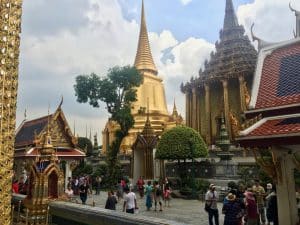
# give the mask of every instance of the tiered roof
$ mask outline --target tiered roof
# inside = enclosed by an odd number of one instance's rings
[[[251,110],[245,112],[246,118],[251,122],[246,129],[241,132],[238,141],[242,146],[253,147],[265,147],[278,144],[282,145],[287,144],[291,145],[296,144],[300,144],[300,37],[296,36],[294,39],[275,44],[268,45],[260,50],[255,74],[250,105]],[[258,114],[260,118],[258,119]]]
[[[245,31],[243,26],[238,24],[238,21],[234,9],[233,5],[232,0],[226,0],[226,6],[224,22],[223,27],[220,32],[220,40],[216,42],[215,47],[216,48],[215,52],[212,52],[210,56],[210,60],[205,62],[204,70],[200,69],[199,74],[199,78],[197,78],[195,82],[191,79],[191,83],[197,83],[202,86],[204,82],[211,81],[216,81],[225,78],[237,77],[241,75],[247,76],[248,75],[252,75],[254,73],[257,56],[257,52],[251,43],[247,35],[244,35]],[[192,84],[189,83],[182,87],[182,91],[183,91]]]

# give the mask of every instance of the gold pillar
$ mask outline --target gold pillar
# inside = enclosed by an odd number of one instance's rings
[[[228,91],[228,81],[226,80],[222,80],[223,90],[224,109],[224,113],[225,121],[229,136],[232,141],[232,136],[230,120],[230,115],[229,115],[230,113],[229,108]]]
[[[211,117],[210,100],[210,89],[209,84],[205,84],[205,103],[206,119],[206,142],[208,146],[212,144],[211,142],[212,138],[211,131]]]
[[[190,106],[189,93],[187,90],[185,94],[186,96],[186,126],[190,126],[190,116],[189,118],[190,112]]]
[[[191,113],[192,121],[191,120],[192,127],[193,129],[197,130],[197,104],[196,97],[197,99],[196,92],[196,88],[194,88],[196,87],[192,88],[192,115]]]
[[[196,112],[197,116],[197,130],[201,136],[201,118],[200,103],[200,91],[198,91],[197,98],[197,108]]]
[[[14,148],[14,140],[17,98],[19,53],[19,49],[20,39],[19,34],[21,31],[21,26],[22,0],[0,0],[0,66],[0,117],[1,115],[0,124],[0,191],[0,197],[1,201],[0,208],[0,225],[7,225],[11,224],[11,198],[12,176]]]
[[[243,76],[241,76],[243,75],[239,76],[239,82],[240,98],[241,110],[242,112],[246,111],[246,105],[245,94],[244,83],[245,81]]]

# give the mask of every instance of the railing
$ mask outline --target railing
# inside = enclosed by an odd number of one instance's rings
[[[49,218],[49,224],[54,225],[63,225],[67,224],[78,225],[181,225],[183,224],[172,221],[151,217],[147,217],[139,215],[134,215],[126,213],[119,212],[111,210],[107,210],[99,207],[94,207],[87,205],[78,204],[70,202],[58,201],[54,201],[49,203],[49,216],[47,213],[47,218]],[[14,214],[14,224],[19,224],[21,218],[24,216],[26,217],[26,211],[25,207],[22,214],[22,206],[23,208],[22,202],[26,196],[24,195],[13,194],[12,201],[13,205],[15,209]],[[31,221],[25,219],[25,224],[27,224]],[[27,214],[27,219],[29,216]]]

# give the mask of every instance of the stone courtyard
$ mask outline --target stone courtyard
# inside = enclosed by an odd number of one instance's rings
[[[155,212],[153,207],[151,211],[147,211],[145,205],[145,196],[142,200],[136,192],[137,199],[137,203],[139,208],[138,214],[132,216],[137,216],[142,215],[142,216],[158,218],[175,221],[180,224],[199,225],[208,225],[208,214],[204,210],[204,202],[197,200],[187,200],[175,198],[170,200],[170,207],[164,207],[162,212],[157,211]],[[100,195],[93,195],[95,194],[89,196],[87,202],[88,205],[92,205],[94,199],[96,207],[104,208],[107,196],[107,192],[101,192]],[[124,200],[122,198],[117,205],[117,212],[123,213],[122,210]],[[224,215],[220,214],[220,224],[223,224]],[[219,203],[218,206],[220,213],[223,204]],[[78,202],[81,202],[78,196]]]

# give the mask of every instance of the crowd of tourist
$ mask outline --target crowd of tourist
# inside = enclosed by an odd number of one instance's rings
[[[222,214],[224,214],[224,225],[262,225],[269,224],[278,225],[277,201],[276,194],[276,187],[271,184],[267,184],[267,191],[265,191],[265,187],[261,186],[259,180],[255,180],[254,185],[246,188],[241,184],[238,189],[231,189],[224,199],[222,209]],[[206,194],[205,199],[205,209],[208,214],[209,225],[219,225],[219,213],[217,205],[219,198],[215,185],[211,184]]]

